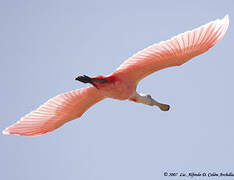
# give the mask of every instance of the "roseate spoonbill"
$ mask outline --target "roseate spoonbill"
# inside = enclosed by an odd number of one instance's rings
[[[79,117],[89,108],[96,103],[106,98],[111,98],[121,100],[127,100],[152,106],[157,106],[163,111],[169,110],[170,106],[165,104],[160,103],[147,94],[140,94],[136,92],[137,85],[140,80],[154,72],[172,66],[179,66],[183,64],[194,57],[207,51],[219,41],[223,37],[227,30],[229,23],[228,14],[222,20],[218,19],[195,29],[178,35],[166,41],[163,41],[153,45],[137,53],[124,62],[117,70],[110,75],[106,76],[98,76],[94,77],[82,76],[78,76],[76,80],[86,83],[92,84],[92,86],[75,90],[58,95],[52,98],[35,110],[23,117],[17,122],[3,131],[3,134],[13,134],[27,136],[37,136],[54,130],[61,126],[65,123]]]

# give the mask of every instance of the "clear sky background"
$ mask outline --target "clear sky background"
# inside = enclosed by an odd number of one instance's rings
[[[51,133],[41,136],[32,138],[9,135],[11,136],[0,135],[0,180],[39,180],[43,179],[58,180],[127,180],[131,179],[142,180],[171,179],[163,176],[164,172],[234,172],[234,125],[233,104],[234,96],[233,73],[234,59],[233,51],[234,33],[234,1],[230,0],[221,1],[217,0],[209,1],[199,0],[155,1],[127,1],[123,0],[115,1],[82,1],[78,0],[56,1],[34,1],[0,0],[0,58],[1,130],[17,121],[24,115],[37,107],[55,95],[78,88],[89,86],[73,80],[77,75],[82,74],[91,75],[110,74],[125,60],[138,51],[152,44],[207,23],[218,18],[223,18],[225,14],[230,14],[230,26],[224,38],[208,52],[195,58],[182,66],[166,69],[156,73],[144,79],[139,85],[138,92],[147,93],[159,101],[171,105],[171,111],[163,112],[156,107],[151,107],[126,101],[107,99],[90,108],[81,118],[68,123]]]

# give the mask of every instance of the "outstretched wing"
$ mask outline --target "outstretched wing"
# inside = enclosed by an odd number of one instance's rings
[[[35,136],[50,132],[58,128],[67,122],[74,119],[79,117],[90,107],[104,98],[100,93],[95,87],[84,88],[75,90],[62,94],[56,96],[50,99],[45,103],[35,110],[23,117],[17,122],[3,131],[3,134],[15,134],[25,136]]]
[[[229,23],[229,19],[227,14],[222,20],[218,19],[191,31],[186,32],[178,35],[166,41],[163,41],[157,44],[155,44],[139,52],[131,57],[122,64],[120,66],[113,74],[123,78],[127,78],[131,80],[136,83],[148,75],[154,72],[168,67],[181,65],[194,57],[207,51],[219,41],[223,37],[227,30]]]

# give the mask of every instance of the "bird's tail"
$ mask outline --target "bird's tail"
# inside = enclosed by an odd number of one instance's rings
[[[77,80],[84,83],[92,83],[93,81],[93,79],[85,75],[81,76],[79,76],[74,80]]]
[[[106,83],[107,81],[107,80],[103,78],[104,79],[97,78],[99,79],[95,78],[91,78],[85,75],[81,76],[79,76],[74,80],[77,80],[84,83],[89,83],[96,87],[95,82],[102,83]]]

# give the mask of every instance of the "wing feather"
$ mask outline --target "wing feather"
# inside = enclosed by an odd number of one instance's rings
[[[207,51],[219,41],[223,36],[226,32],[229,24],[229,19],[227,14],[222,20],[218,19],[207,24],[190,31],[185,32],[173,37],[169,40],[160,42],[149,47],[137,53],[124,62],[113,74],[123,78],[128,78],[137,83],[139,81],[149,74],[167,67],[178,66],[183,64],[194,57]]]
[[[90,107],[104,98],[100,93],[94,86],[86,88],[75,90],[62,94],[58,95],[55,97],[50,99],[45,103],[35,110],[23,117],[17,122],[3,131],[4,134],[13,134],[27,136],[35,136],[50,132],[56,129],[61,126],[65,123],[69,121],[79,117]]]

